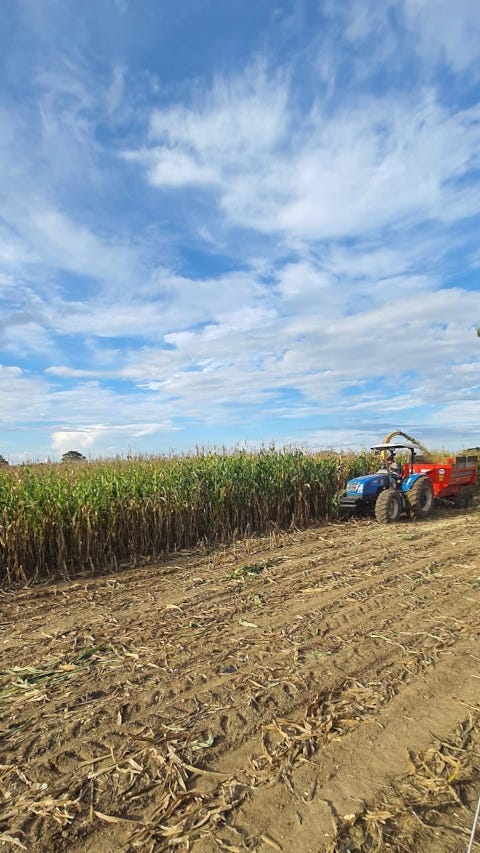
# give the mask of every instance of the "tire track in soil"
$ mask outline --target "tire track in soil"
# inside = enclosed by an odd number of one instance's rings
[[[254,843],[269,834],[286,851],[345,851],[352,849],[405,851],[426,849],[426,832],[421,833],[422,840],[418,847],[396,843],[398,833],[393,820],[389,826],[387,847],[383,847],[382,826],[390,810],[391,817],[414,822],[407,795],[400,803],[392,796],[391,788],[400,784],[413,766],[409,754],[436,747],[450,736],[458,723],[468,714],[468,706],[478,709],[473,719],[479,721],[478,689],[471,677],[471,652],[480,650],[478,642],[465,644],[457,650],[455,669],[447,659],[441,660],[436,667],[406,683],[390,701],[383,704],[373,720],[367,715],[354,729],[354,734],[347,732],[343,737],[337,733],[311,756],[297,762],[287,779],[278,774],[268,789],[256,788],[249,799],[235,814],[232,824],[219,830],[219,843],[231,841],[234,834],[245,839],[247,848],[266,850],[268,846]],[[433,783],[430,789],[424,784],[423,793],[430,794],[430,808],[444,808],[447,784],[439,788],[440,797],[435,801]],[[194,844],[194,850],[206,853],[220,848],[209,837]],[[435,850],[452,850],[452,835],[446,832],[443,836],[444,848],[437,833]],[[445,773],[445,782],[464,781],[451,762],[450,774]],[[371,842],[379,839],[379,845],[348,846],[348,841],[358,843],[362,836]],[[478,759],[473,750],[470,758],[478,763],[473,780],[480,778]],[[459,799],[454,795],[448,798],[451,805],[459,806]],[[417,796],[417,811],[422,811],[422,800]],[[470,797],[471,810],[476,805],[475,797]],[[427,772],[427,785],[434,775]],[[361,823],[361,832],[351,830]],[[468,811],[463,823],[469,825]],[[252,837],[251,827],[255,827],[256,837]],[[457,849],[464,852],[466,845]]]
[[[386,545],[384,531],[368,522],[346,526],[335,525],[270,541],[258,540],[212,555],[175,557],[175,564],[95,579],[3,596],[2,611],[13,627],[4,646],[6,664],[44,661],[46,654],[67,661],[73,650],[88,644],[111,644],[116,654],[47,693],[45,699],[9,715],[15,725],[27,718],[31,736],[23,740],[14,734],[3,746],[7,764],[15,758],[21,773],[27,766],[33,784],[63,779],[66,791],[80,761],[91,761],[106,753],[134,754],[142,727],[158,733],[159,726],[187,720],[197,736],[214,742],[202,751],[204,767],[241,768],[240,754],[255,761],[262,729],[278,717],[299,720],[319,688],[324,696],[348,689],[349,679],[388,684],[397,666],[398,691],[418,672],[408,658],[411,636],[399,632],[419,627],[426,675],[466,637],[468,623],[479,612],[476,588],[479,519],[478,510],[463,516],[446,513],[426,523],[395,526]],[[71,823],[55,832],[51,815],[11,822],[7,828],[24,832],[37,849],[75,849],[75,837],[84,838],[79,849],[107,850],[114,832],[116,849],[128,849],[131,825],[116,823],[103,832],[101,819],[85,820],[86,804],[80,799]],[[98,774],[98,810],[121,814],[126,801],[115,779],[116,769]],[[276,562],[257,576],[241,581],[218,580],[243,565],[272,562]],[[156,786],[136,801],[136,817],[155,805]],[[90,784],[87,767],[78,786],[83,799]],[[132,790],[148,783],[148,772],[138,772]],[[395,694],[391,685],[381,702],[389,704]],[[191,772],[187,782],[199,788],[197,776]],[[260,627],[254,628],[239,624],[240,619]],[[44,848],[47,828],[50,847]]]
[[[373,802],[367,801],[355,815],[338,821],[337,837],[332,847],[333,853],[341,853],[360,844],[371,852],[386,849],[399,853],[412,849],[421,850],[425,853],[465,853],[472,831],[472,816],[478,801],[478,785],[480,781],[480,712],[459,721],[443,740],[437,736],[423,751],[410,751],[407,772],[393,779],[391,785],[376,796]]]

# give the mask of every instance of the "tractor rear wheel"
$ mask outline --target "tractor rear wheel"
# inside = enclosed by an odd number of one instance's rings
[[[429,514],[433,506],[434,498],[433,486],[427,477],[422,477],[415,482],[410,490],[406,494],[409,505],[415,517],[420,518],[426,518]]]
[[[375,506],[375,514],[376,520],[380,523],[393,523],[398,521],[400,517],[402,509],[402,503],[400,495],[393,489],[386,489],[378,495]]]

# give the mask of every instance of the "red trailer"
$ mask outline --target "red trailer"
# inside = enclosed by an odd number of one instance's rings
[[[444,460],[435,462],[424,462],[417,458],[413,464],[406,463],[403,468],[404,478],[413,473],[425,473],[432,483],[435,499],[444,498],[452,500],[457,507],[464,507],[471,503],[476,492],[478,469],[478,457],[473,456],[466,456],[448,457]]]

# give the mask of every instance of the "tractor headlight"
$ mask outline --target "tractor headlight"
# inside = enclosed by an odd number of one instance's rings
[[[356,482],[358,483],[351,483],[348,488],[348,492],[355,494],[363,494],[363,492],[364,484],[360,482],[360,483]]]

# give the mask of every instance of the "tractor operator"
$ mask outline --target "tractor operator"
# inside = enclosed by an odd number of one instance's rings
[[[396,488],[399,484],[402,476],[400,467],[395,459],[395,455],[394,451],[391,451],[386,460],[385,467],[381,468],[377,473],[388,473],[392,487]]]
[[[391,452],[387,460],[387,470],[389,474],[391,480],[396,488],[401,480],[401,471],[400,467],[396,461],[394,452]]]

